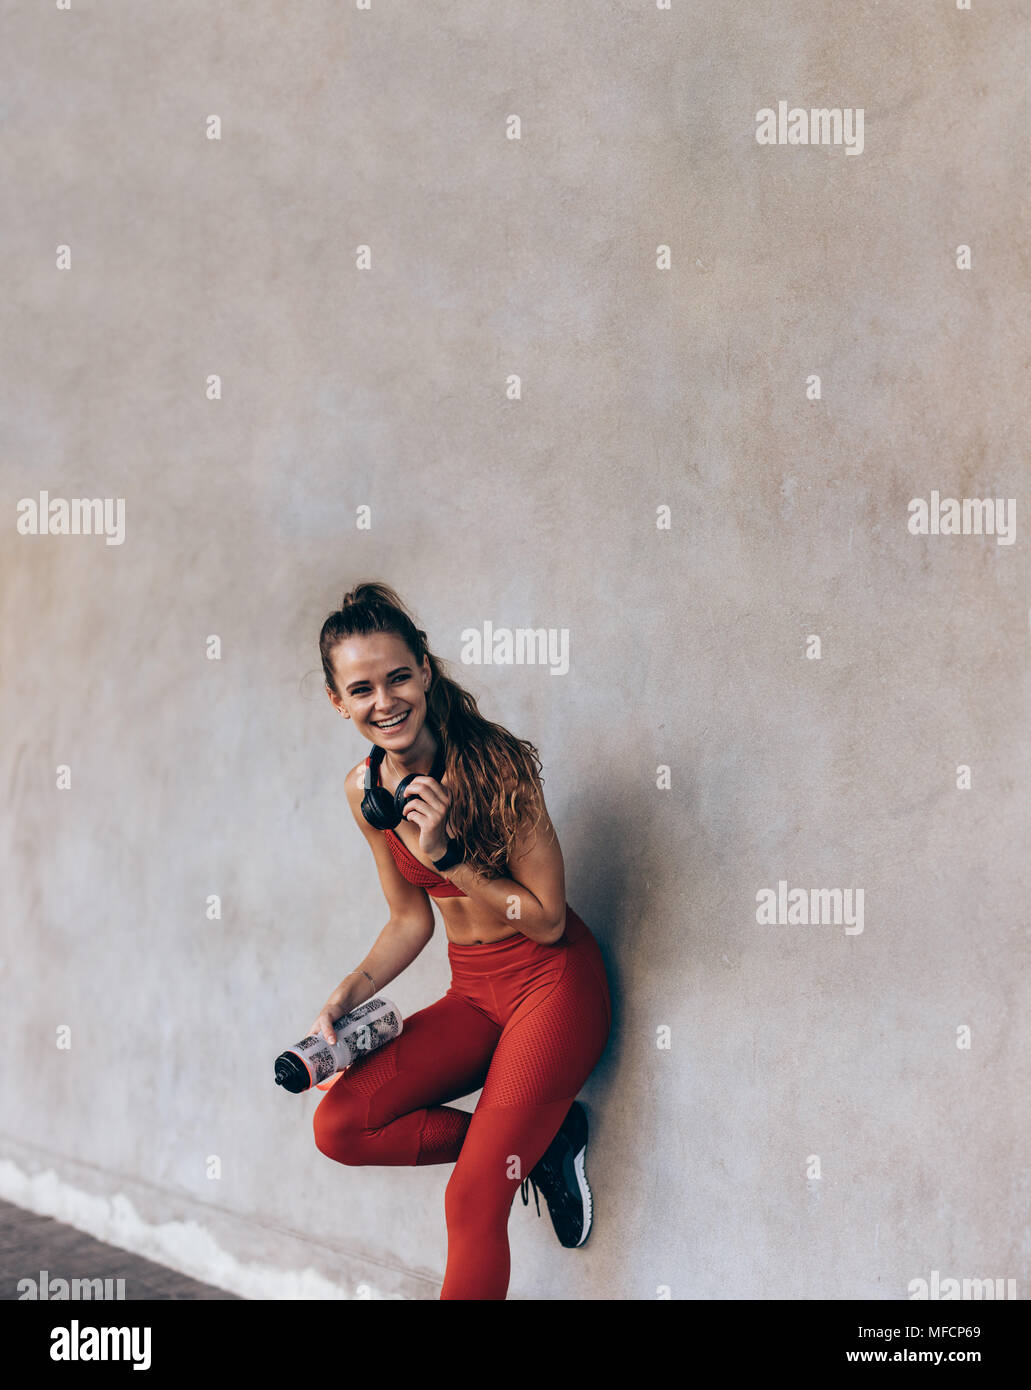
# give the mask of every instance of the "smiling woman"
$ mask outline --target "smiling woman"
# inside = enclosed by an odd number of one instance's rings
[[[322,626],[320,648],[328,698],[343,717],[353,721],[363,738],[384,750],[383,785],[391,791],[405,775],[429,770],[439,745],[444,755],[443,783],[451,790],[448,819],[463,850],[463,862],[489,879],[503,873],[518,834],[534,832],[546,817],[536,748],[480,714],[476,700],[447,675],[444,663],[427,650],[426,637],[403,611],[396,595],[384,585],[362,585],[366,603],[348,602]],[[425,836],[418,814],[408,822],[420,830],[421,850],[435,848],[436,835]],[[553,904],[555,918],[564,906],[564,900]],[[392,621],[392,629],[377,625]]]
[[[584,1169],[588,1121],[575,1097],[603,1053],[612,1023],[608,982],[598,942],[566,901],[563,858],[543,797],[537,749],[481,715],[472,696],[450,678],[393,590],[380,583],[359,584],[322,626],[320,648],[328,699],[373,748],[348,774],[345,790],[352,815],[374,856],[391,917],[360,966],[330,995],[315,1026],[331,1039],[333,1022],[385,987],[410,964],[433,936],[432,894],[444,919],[452,981],[444,997],[409,1017],[400,1036],[346,1069],[313,1116],[316,1146],[330,1158],[348,1165],[455,1163],[445,1198],[449,1251],[441,1299],[505,1299],[511,1269],[506,1223],[517,1187],[544,1193],[559,1242],[568,1247],[582,1246],[592,1226],[593,1204]],[[473,1116],[444,1104],[483,1087]]]

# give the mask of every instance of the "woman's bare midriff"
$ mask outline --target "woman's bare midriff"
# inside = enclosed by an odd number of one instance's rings
[[[480,944],[494,944],[519,933],[508,924],[499,924],[492,916],[474,908],[468,900],[453,898],[433,898],[442,913],[447,939],[459,945]]]
[[[494,944],[519,933],[507,923],[498,921],[492,914],[485,913],[468,899],[451,897],[443,898],[430,897],[440,907],[444,922],[447,939],[459,945],[480,944]],[[400,824],[394,828],[394,832],[416,860],[432,870],[432,864],[423,857],[418,847],[418,836],[410,833],[406,825]]]

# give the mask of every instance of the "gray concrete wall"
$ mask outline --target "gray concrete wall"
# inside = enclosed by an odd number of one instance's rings
[[[12,4],[4,14],[14,72],[4,100],[2,649],[4,1102],[0,1194],[245,1296],[437,1298],[447,1249],[442,1198],[451,1167],[347,1170],[314,1149],[311,1098],[278,1092],[269,1065],[367,949],[387,917],[372,861],[346,807],[341,776],[365,750],[324,699],[315,644],[323,617],[359,578],[394,583],[486,713],[540,748],[572,903],[600,940],[614,988],[613,1037],[585,1088],[598,1223],[585,1249],[572,1253],[516,1198],[510,1298],[904,1298],[917,1278],[1007,1277],[1028,1296],[1029,565],[1026,520],[1028,30],[1019,4],[635,3],[125,5],[73,0],[70,9]],[[569,631],[569,670],[461,663],[462,631],[488,623]],[[19,500],[124,498],[124,537],[19,534]],[[757,111],[787,107],[864,110],[863,146],[757,142]],[[757,922],[757,893],[778,887],[863,890],[863,926]],[[908,505],[939,498],[1015,500],[1016,536],[910,533]],[[449,981],[443,929],[389,992],[408,1014],[443,994]]]

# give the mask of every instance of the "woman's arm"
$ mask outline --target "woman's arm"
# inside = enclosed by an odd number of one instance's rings
[[[363,761],[348,775],[346,789],[347,800],[355,820],[370,845],[375,858],[381,885],[390,910],[390,918],[367,955],[341,984],[341,991],[346,985],[349,1007],[353,1008],[382,991],[411,964],[433,936],[435,921],[428,897],[424,890],[408,882],[400,873],[386,843],[385,835],[371,828],[361,813]],[[372,978],[371,984],[363,972],[367,971]]]

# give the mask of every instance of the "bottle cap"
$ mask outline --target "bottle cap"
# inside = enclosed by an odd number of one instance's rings
[[[299,1093],[308,1089],[310,1085],[310,1079],[308,1071],[298,1057],[292,1053],[284,1053],[277,1058],[275,1064],[275,1078],[276,1084],[293,1093]]]

